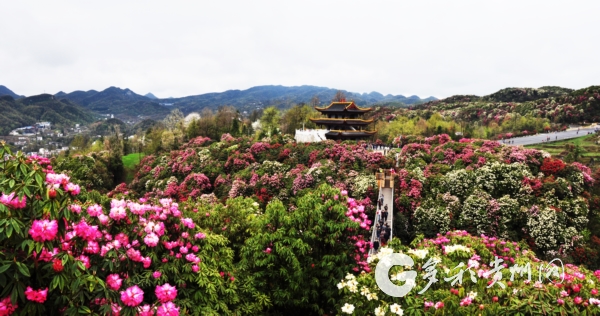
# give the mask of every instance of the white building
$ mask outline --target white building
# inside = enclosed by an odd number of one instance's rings
[[[326,140],[326,138],[325,134],[329,132],[328,130],[322,129],[312,129],[310,130],[296,130],[295,137],[296,142],[300,143],[307,142],[320,142]]]

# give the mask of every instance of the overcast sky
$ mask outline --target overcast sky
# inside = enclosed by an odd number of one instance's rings
[[[176,97],[236,89],[245,89],[259,85],[313,85],[358,92],[444,97],[459,94],[485,95],[506,87],[538,87],[546,85],[580,88],[600,84],[600,1],[418,1],[414,0],[340,1],[109,1],[6,1],[1,4],[0,33],[0,84],[24,95],[80,90],[102,90],[110,86],[129,88],[140,94],[151,92],[160,97]]]

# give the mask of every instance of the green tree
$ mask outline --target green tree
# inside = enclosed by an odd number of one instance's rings
[[[340,191],[324,184],[312,192],[305,190],[296,203],[294,211],[290,211],[281,201],[276,200],[269,203],[264,214],[255,221],[251,234],[242,250],[241,269],[252,278],[251,286],[255,287],[259,293],[267,293],[274,306],[274,313],[283,314],[290,313],[295,315],[306,314],[328,314],[334,310],[334,305],[338,297],[336,285],[349,271],[353,261],[352,255],[354,246],[350,239],[351,235],[358,230],[359,226],[344,215],[347,210],[345,202],[334,198]]]
[[[308,105],[296,105],[285,112],[282,117],[281,122],[281,131],[286,134],[294,134],[296,130],[302,128],[303,126],[306,128],[314,128],[317,126],[309,119],[319,116],[319,112],[318,112],[312,107]]]
[[[277,108],[273,107],[269,107],[264,110],[262,117],[260,119],[261,126],[262,130],[266,131],[270,131],[275,128],[279,128],[279,124],[281,119],[281,114],[279,110]]]

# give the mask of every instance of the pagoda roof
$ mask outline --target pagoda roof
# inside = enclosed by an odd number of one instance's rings
[[[343,101],[345,102],[332,102],[329,106],[321,108],[322,107],[315,107],[316,110],[322,112],[345,112],[364,113],[372,110],[372,108],[362,108],[356,105],[353,101],[347,102]]]
[[[365,120],[361,119],[355,119],[333,118],[310,118],[311,121],[317,124],[336,125],[346,124],[347,125],[367,125],[373,122],[373,119],[369,119]]]

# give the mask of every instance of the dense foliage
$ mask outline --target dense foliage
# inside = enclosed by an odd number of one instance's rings
[[[7,153],[0,180],[0,254],[0,310],[19,313],[98,313],[158,315],[198,314],[207,315],[283,315],[354,313],[383,315],[403,311],[410,315],[471,313],[532,314],[526,308],[539,305],[548,311],[582,311],[594,315],[595,295],[592,270],[598,266],[597,212],[600,204],[595,184],[599,176],[584,165],[553,159],[542,151],[503,146],[496,142],[465,139],[453,142],[448,135],[402,138],[403,146],[387,156],[366,150],[365,143],[343,142],[297,144],[285,136],[276,135],[259,141],[225,134],[217,141],[198,136],[175,150],[145,156],[131,185],[119,185],[106,195],[84,188],[104,166],[96,164],[96,158],[83,156],[55,162],[62,167],[53,169],[46,160]],[[481,273],[474,284],[466,275],[463,286],[433,285],[425,296],[410,295],[400,300],[388,297],[375,286],[372,271],[379,257],[367,257],[376,193],[375,170],[394,168],[394,241],[390,247],[413,256],[420,274],[428,254],[441,260],[438,266],[447,274],[461,261],[476,260]],[[532,271],[554,257],[563,260],[571,277],[563,294],[555,285],[535,284],[536,272],[530,284],[514,280],[510,289],[485,290],[490,277],[485,275],[495,254],[505,262],[530,263]],[[422,289],[426,281],[419,279],[416,290]]]

